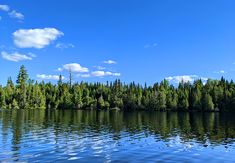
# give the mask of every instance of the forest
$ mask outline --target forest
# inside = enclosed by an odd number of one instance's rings
[[[206,83],[204,83],[199,79],[192,83],[188,82],[181,82],[176,86],[172,85],[166,80],[156,83],[151,86],[137,84],[133,82],[126,84],[117,79],[113,82],[101,83],[93,83],[83,82],[77,83],[72,81],[72,75],[70,71],[69,82],[63,82],[61,76],[56,85],[49,82],[40,82],[29,79],[26,68],[22,64],[15,84],[9,77],[5,86],[0,86],[0,108],[3,109],[93,109],[102,110],[117,109],[130,111],[133,110],[141,110],[176,111],[221,111],[219,112],[235,111],[235,82],[226,80],[223,77],[219,80],[208,79]]]

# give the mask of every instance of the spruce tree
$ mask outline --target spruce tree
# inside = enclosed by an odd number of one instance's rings
[[[213,111],[214,109],[214,104],[212,100],[212,96],[211,98],[210,94],[206,93],[204,93],[202,100],[202,104],[204,111]]]
[[[17,81],[16,81],[18,85],[17,94],[17,101],[19,105],[20,108],[23,109],[26,107],[27,99],[26,101],[27,97],[27,93],[26,95],[27,89],[27,83],[26,83],[28,79],[28,76],[27,71],[24,66],[23,64],[20,68],[19,75],[18,73]]]

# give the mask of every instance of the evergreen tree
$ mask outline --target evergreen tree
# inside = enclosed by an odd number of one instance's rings
[[[199,81],[195,81],[194,85],[192,89],[191,96],[192,94],[192,108],[196,110],[201,110],[202,108],[201,100],[202,96],[201,91],[203,85],[201,80],[197,80]]]
[[[205,92],[202,99],[203,109],[206,111],[213,111],[214,109],[214,104],[212,100],[212,96],[211,98],[210,94],[206,93]]]
[[[98,83],[90,83],[84,82],[72,84],[72,76],[71,71],[69,77],[70,79],[68,83],[63,83],[61,74],[57,84],[46,83],[42,82],[34,82],[34,80],[28,79],[27,71],[24,66],[21,66],[19,73],[17,77],[16,86],[13,82],[10,77],[7,81],[6,87],[0,86],[0,108],[30,109],[31,108],[63,109],[101,109],[118,108],[124,110],[159,110],[163,111],[168,110],[182,110],[186,111],[190,109],[201,111],[235,111],[235,83],[232,81],[228,81],[223,78],[219,80],[213,80],[209,79],[204,85],[201,80],[197,80],[193,83],[180,82],[177,88],[169,84],[168,80],[163,80],[160,84],[156,83],[152,86],[147,86],[145,83],[144,87],[134,82],[127,84],[123,83],[119,80],[115,80],[114,82],[107,82],[106,84]]]
[[[17,101],[19,105],[19,107],[23,109],[25,108],[27,104],[25,103],[27,103],[26,98],[27,100],[27,93],[26,95],[27,89],[27,83],[26,83],[28,79],[28,76],[27,71],[23,65],[20,68],[19,75],[18,73],[17,81],[16,81],[18,85],[17,94]]]
[[[73,92],[73,96],[72,101],[74,105],[74,108],[79,109],[81,109],[83,107],[82,96],[82,92],[79,86],[77,84],[75,87],[74,85]]]
[[[1,108],[4,109],[6,108],[6,106],[5,93],[1,85],[0,88],[0,110]]]
[[[158,110],[165,110],[166,108],[166,94],[164,88],[160,89],[160,91],[158,92],[157,99],[157,106]]]
[[[12,108],[11,107],[13,101],[15,89],[13,82],[11,78],[8,78],[7,83],[7,84],[4,91],[5,91],[5,101],[8,108]]]
[[[166,100],[166,105],[169,110],[176,110],[177,108],[178,100],[178,96],[177,92],[173,89],[172,89],[167,93]]]
[[[14,99],[13,99],[11,107],[13,109],[19,109],[19,107],[17,101]]]
[[[97,108],[98,110],[106,108],[105,107],[105,102],[102,95],[98,98],[97,104]]]
[[[27,80],[28,80],[28,76],[27,71],[24,65],[23,64],[20,68],[20,69],[17,79],[17,83],[18,85],[22,85],[26,84]]]
[[[181,82],[180,84],[179,82],[178,93],[178,109],[183,110],[188,110],[189,106],[189,95],[188,90],[189,92],[188,87],[190,86],[189,83],[187,83]]]

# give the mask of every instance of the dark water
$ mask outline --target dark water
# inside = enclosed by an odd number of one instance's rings
[[[137,112],[127,113],[115,111],[107,112],[85,111],[62,111],[16,110],[12,111],[0,110],[0,160],[4,162],[20,161],[21,162],[124,162],[235,162],[235,117],[231,114],[207,113],[185,113]]]

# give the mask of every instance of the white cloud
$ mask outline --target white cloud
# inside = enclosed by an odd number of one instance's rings
[[[62,43],[58,43],[54,46],[57,48],[62,49],[73,48],[76,47],[72,44],[70,43],[68,44]]]
[[[89,69],[85,67],[82,67],[80,64],[76,63],[71,63],[63,65],[63,67],[61,68],[56,69],[59,71],[65,70],[77,73],[82,73],[89,72]]]
[[[15,10],[10,10],[10,7],[7,5],[0,5],[0,10],[7,12],[10,17],[12,18],[16,18],[20,20],[23,20],[24,19],[24,15],[22,13],[18,12]]]
[[[221,74],[227,73],[223,70],[220,70],[219,73],[223,73]]]
[[[104,61],[103,63],[108,64],[116,64],[118,62],[111,60],[106,60],[108,61]]]
[[[203,77],[199,78],[203,81],[207,81],[209,79],[205,77]]]
[[[103,71],[95,71],[91,73],[93,77],[94,76],[99,77],[105,76],[105,72]]]
[[[36,57],[37,56],[33,53],[29,52],[28,55],[32,57]]]
[[[34,56],[29,55],[21,54],[17,52],[11,53],[11,54],[4,51],[2,53],[1,51],[2,58],[7,60],[15,62],[27,60],[32,60],[32,57]]]
[[[106,72],[104,71],[94,71],[90,74],[93,76],[98,77],[111,76],[121,76],[121,74],[119,73],[115,73],[107,71]]]
[[[213,72],[219,74],[223,74],[228,73],[226,71],[222,70],[218,71],[215,71]]]
[[[147,44],[143,47],[146,48],[152,48],[158,46],[158,43],[153,43],[151,44]]]
[[[105,70],[107,68],[100,66],[95,66],[93,67],[99,70]]]
[[[10,9],[11,8],[7,5],[0,5],[0,10],[8,12]]]
[[[60,31],[54,28],[45,28],[41,29],[20,29],[14,32],[13,35],[14,42],[17,47],[22,48],[35,48],[39,49],[43,48],[48,45],[59,37],[63,35],[64,34]]]
[[[117,76],[115,77],[121,76],[121,73],[107,71],[103,71],[99,70],[100,71],[94,71],[90,73],[81,74],[77,74],[77,77],[85,78],[94,77],[101,77],[110,76],[108,77]]]
[[[178,83],[183,82],[181,81],[186,82],[192,82],[197,79],[201,79],[201,80],[205,81],[209,78],[201,77],[197,76],[199,75],[184,75],[180,76],[171,76],[164,78],[167,80],[171,82]]]
[[[92,76],[89,74],[79,74],[76,76],[84,78],[88,78]]]
[[[12,11],[8,13],[10,17],[15,18],[22,20],[24,19],[24,15],[21,13],[14,10],[12,10]]]
[[[61,76],[57,75],[51,75],[41,74],[37,74],[37,78],[41,79],[42,80],[59,80],[59,77]],[[64,78],[66,77],[62,76],[62,80],[66,79]]]
[[[58,69],[56,70],[60,72],[64,70],[62,68],[58,68]]]

